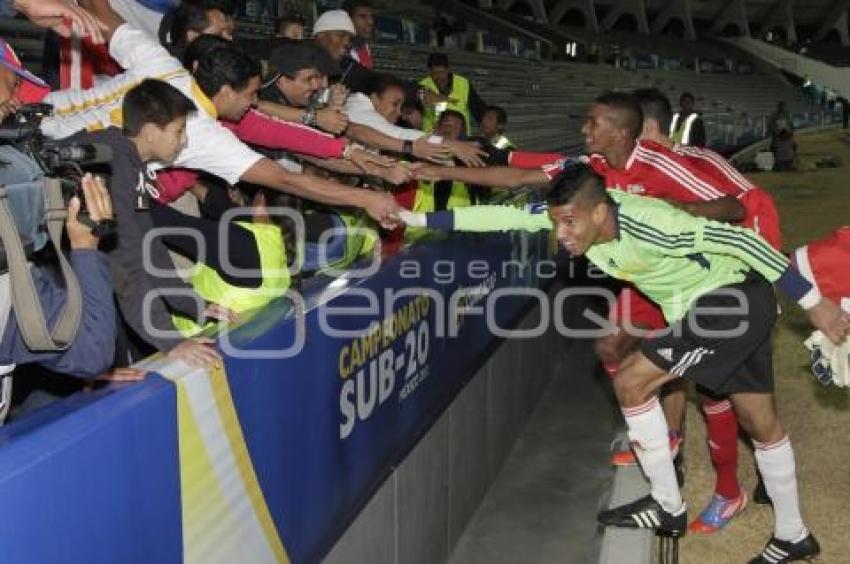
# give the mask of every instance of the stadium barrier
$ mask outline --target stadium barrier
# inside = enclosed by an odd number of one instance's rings
[[[548,236],[513,233],[487,236],[452,235],[410,248],[385,261],[377,271],[358,279],[350,274],[304,285],[302,314],[292,315],[299,300],[278,300],[217,339],[226,357],[223,368],[206,372],[156,356],[141,365],[153,373],[142,383],[108,388],[65,398],[0,429],[0,497],[7,509],[0,523],[0,548],[4,561],[23,563],[316,562],[325,556],[378,489],[399,468],[429,428],[440,428],[453,399],[485,364],[488,394],[503,398],[488,410],[488,445],[487,455],[491,461],[487,475],[495,476],[494,464],[510,450],[509,442],[555,365],[542,339],[508,339],[498,355],[493,356],[501,341],[486,324],[487,311],[499,327],[512,328],[536,303],[528,294],[548,286],[556,269],[535,268],[549,258]],[[410,505],[408,515],[429,512],[427,496],[421,506]],[[426,485],[409,482],[410,491],[430,491]],[[379,309],[369,311],[370,295],[378,296]],[[455,324],[458,337],[440,337]],[[477,504],[469,501],[465,513],[468,519]],[[525,296],[505,291],[526,289]],[[347,334],[329,335],[329,327]],[[423,544],[395,548],[402,552]],[[463,530],[455,514],[455,530]],[[482,496],[487,483],[476,488]]]

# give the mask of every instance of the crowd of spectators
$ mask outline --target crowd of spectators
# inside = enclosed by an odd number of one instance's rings
[[[0,361],[8,365],[38,363],[47,369],[90,380],[143,379],[131,365],[157,351],[189,365],[206,366],[222,362],[214,342],[201,331],[241,320],[312,275],[333,273],[375,252],[382,237],[386,248],[412,239],[398,216],[403,206],[425,213],[469,204],[483,195],[461,183],[446,183],[417,177],[417,163],[479,167],[492,162],[505,163],[512,145],[506,134],[507,112],[484,102],[467,78],[453,72],[446,54],[432,53],[419,83],[376,72],[370,42],[375,30],[375,10],[368,0],[349,0],[342,9],[325,12],[313,23],[311,36],[305,34],[305,21],[298,13],[281,17],[262,57],[251,57],[240,47],[232,5],[214,0],[185,1],[162,17],[155,36],[119,15],[107,0],[84,0],[77,5],[60,0],[16,2],[14,8],[39,24],[67,37],[72,20],[96,44],[106,44],[118,71],[89,90],[58,90],[25,70],[8,44],[0,45],[0,117],[13,120],[25,104],[46,103],[53,109],[40,123],[41,135],[57,142],[111,147],[111,163],[86,167],[95,174],[84,182],[88,202],[105,200],[88,193],[107,193],[102,178],[108,179],[107,208],[88,207],[94,222],[114,219],[117,233],[106,244],[76,222],[73,210],[68,221],[71,258],[85,295],[83,320],[74,343],[67,350],[44,356],[30,352],[20,336],[15,315],[8,315]],[[54,321],[63,301],[63,282],[33,273],[49,320]],[[267,209],[284,207],[303,218],[303,237],[296,241],[296,224],[289,215],[269,214]],[[189,276],[177,267],[187,261],[197,266]]]

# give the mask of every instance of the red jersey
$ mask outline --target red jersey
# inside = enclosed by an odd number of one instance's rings
[[[738,197],[751,186],[745,186],[724,176],[713,161],[703,158],[697,158],[672,150],[652,141],[640,140],[623,169],[612,169],[602,155],[593,155],[589,157],[589,164],[597,173],[605,177],[607,186],[634,194],[685,202],[708,201],[727,196]]]
[[[773,199],[769,193],[753,184],[722,156],[708,149],[697,147],[676,145],[673,151],[686,157],[691,165],[718,183],[718,187],[731,185],[738,186],[741,190],[738,197],[746,212],[745,218],[739,223],[743,226],[752,229],[758,233],[777,250],[781,249],[781,233],[778,212]]]
[[[586,157],[588,164],[599,174],[605,178],[607,186],[636,194],[684,202],[708,201],[727,196],[738,198],[745,209],[746,214],[740,225],[756,231],[777,249],[781,249],[781,235],[778,213],[770,194],[754,185],[722,156],[709,149],[676,145],[672,150],[652,141],[640,140],[623,169],[612,169],[602,155]],[[547,153],[536,155],[525,153],[511,153],[510,165],[525,168],[532,163],[541,168],[550,179],[556,177],[566,167],[571,165],[575,160]]]
[[[825,238],[812,242],[795,250],[792,255],[792,259],[801,274],[819,290],[822,295],[842,306],[845,310],[850,311],[850,259],[850,226],[844,226],[837,229]]]

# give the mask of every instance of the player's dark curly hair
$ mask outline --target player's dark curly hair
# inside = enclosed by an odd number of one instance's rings
[[[577,163],[568,166],[551,184],[546,196],[546,201],[550,207],[566,205],[580,200],[590,205],[595,205],[605,201],[614,204],[606,191],[604,178],[598,174],[589,166],[583,163]]]

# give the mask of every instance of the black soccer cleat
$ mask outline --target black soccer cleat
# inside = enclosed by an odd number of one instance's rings
[[[667,512],[650,494],[631,503],[600,512],[597,519],[602,525],[627,528],[641,528],[655,530],[659,535],[675,537],[680,537],[686,532],[688,523],[687,518],[687,512],[684,507],[678,515]]]
[[[804,560],[808,561],[817,556],[820,552],[820,547],[818,542],[810,532],[805,538],[796,543],[780,540],[772,537],[764,549],[761,554],[750,560],[748,564],[783,564],[791,562]]]

